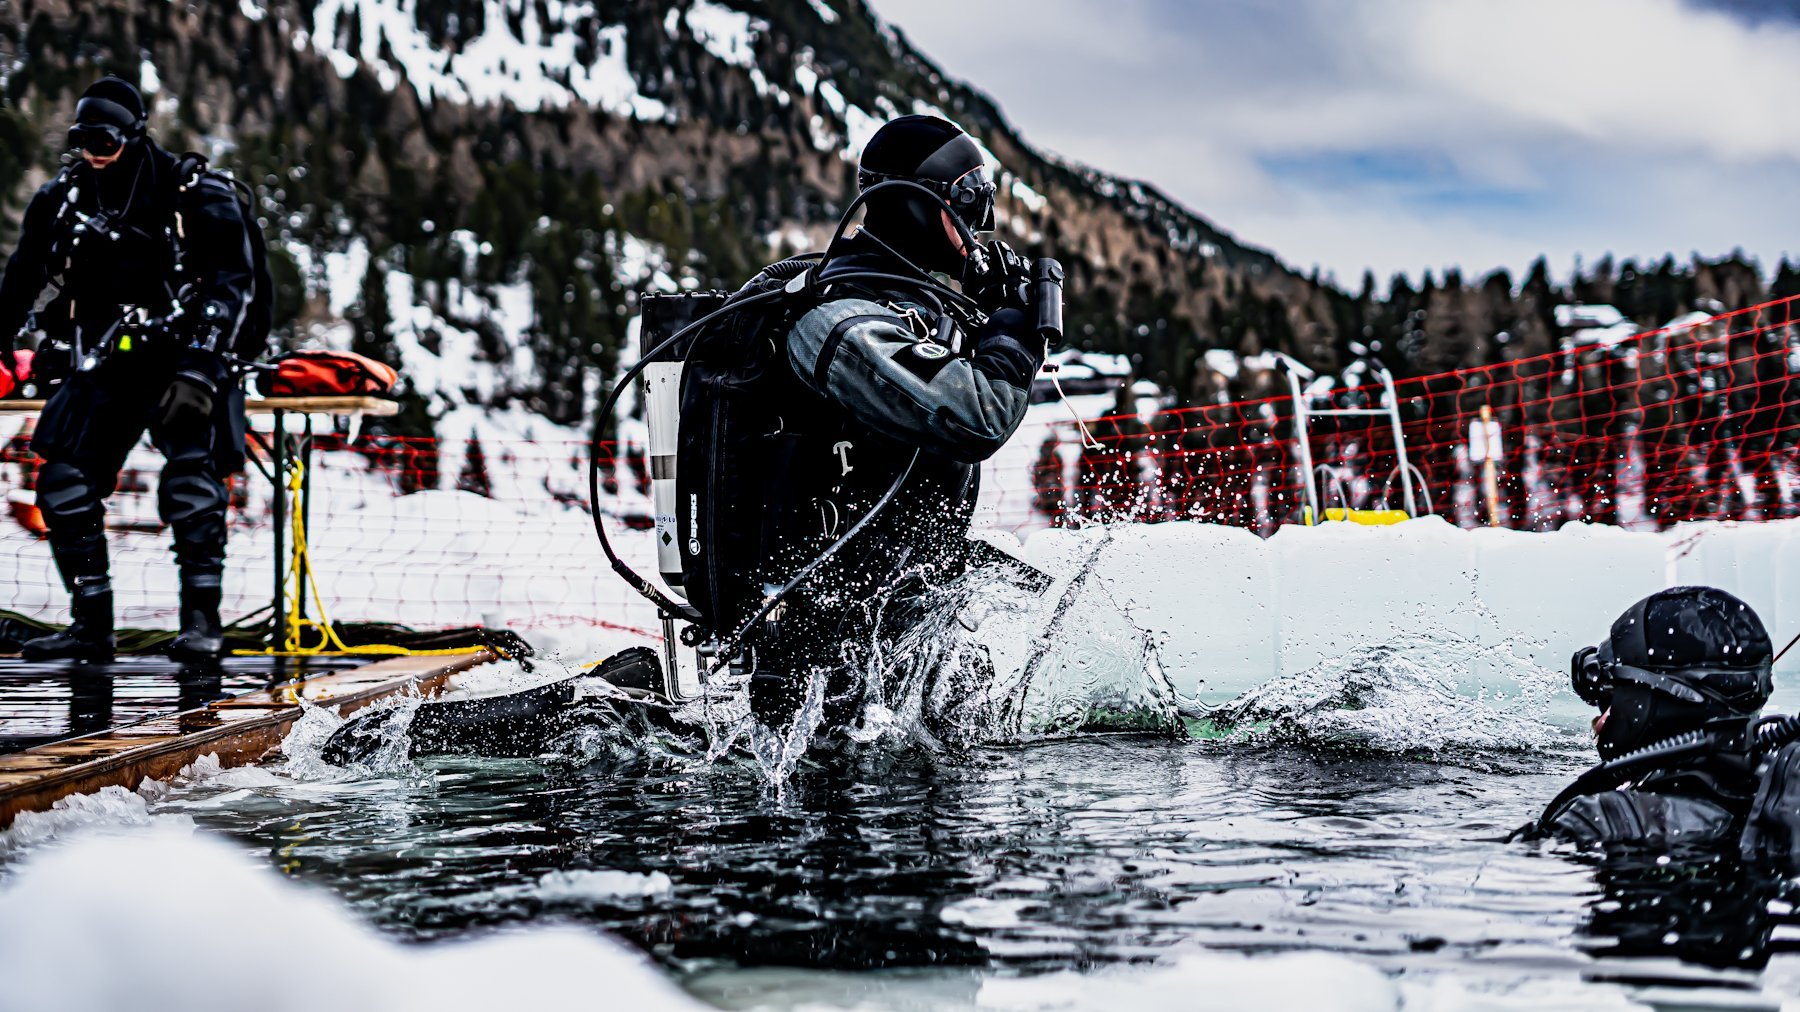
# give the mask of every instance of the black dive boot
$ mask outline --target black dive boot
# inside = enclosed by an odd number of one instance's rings
[[[181,590],[181,630],[166,649],[167,656],[183,664],[215,664],[224,652],[224,638],[219,613],[222,596],[220,577],[214,573],[189,577],[184,574]]]
[[[113,632],[113,597],[109,578],[102,576],[74,576],[71,589],[72,623],[63,630],[32,639],[22,645],[21,654],[27,661],[72,660],[93,663],[109,663],[115,658],[115,642]]]

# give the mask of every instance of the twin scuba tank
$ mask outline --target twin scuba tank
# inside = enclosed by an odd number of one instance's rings
[[[784,363],[771,336],[788,315],[775,306],[729,314],[695,329],[690,326],[721,309],[732,296],[711,291],[648,295],[643,300],[639,355],[645,355],[679,335],[683,338],[643,363],[649,465],[659,576],[692,612],[682,617],[716,635],[728,635],[748,617],[747,611],[762,594],[755,581],[766,560],[768,485],[777,480],[769,461],[770,434],[782,429]]]

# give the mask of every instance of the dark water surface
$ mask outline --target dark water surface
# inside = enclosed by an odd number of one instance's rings
[[[247,844],[299,879],[327,886],[384,931],[412,940],[446,939],[527,922],[571,922],[602,927],[642,946],[700,993],[726,1003],[758,967],[819,971],[963,968],[1012,975],[1150,961],[1197,948],[1258,953],[1311,949],[1347,954],[1404,977],[1442,973],[1509,986],[1541,976],[1676,988],[1696,1008],[1729,997],[1800,989],[1800,957],[1778,951],[1762,972],[1677,960],[1709,933],[1698,958],[1715,963],[1761,963],[1766,915],[1697,917],[1722,898],[1767,905],[1730,881],[1709,894],[1705,874],[1681,873],[1688,894],[1679,910],[1669,891],[1535,846],[1500,842],[1584,765],[1581,753],[1503,753],[1445,761],[1242,744],[1103,735],[979,752],[934,766],[892,758],[839,770],[805,769],[777,795],[754,769],[721,766],[683,772],[486,760],[433,763],[404,778],[181,788],[159,805]],[[623,887],[595,889],[586,871],[637,872]]]

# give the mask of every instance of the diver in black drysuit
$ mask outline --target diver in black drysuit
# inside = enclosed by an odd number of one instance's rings
[[[1678,587],[1645,597],[1616,620],[1605,643],[1576,653],[1571,676],[1578,695],[1603,711],[1594,723],[1602,763],[1565,789],[1536,822],[1518,835],[1560,839],[1600,854],[1599,880],[1607,900],[1596,905],[1587,933],[1611,940],[1598,954],[1671,954],[1711,965],[1756,966],[1768,960],[1773,926],[1768,902],[1789,890],[1785,880],[1800,869],[1800,720],[1759,715],[1772,690],[1772,642],[1754,610],[1730,593],[1707,587]]]
[[[178,159],[146,135],[144,100],[129,83],[109,76],[85,91],[69,138],[82,156],[33,196],[0,285],[0,363],[16,373],[11,341],[32,318],[46,337],[33,366],[38,380],[62,378],[43,411],[31,448],[46,461],[38,472],[37,495],[58,570],[72,600],[72,625],[24,644],[26,658],[107,662],[114,654],[112,596],[102,507],[131,448],[146,429],[167,460],[159,487],[159,513],[172,530],[181,588],[181,627],[169,655],[190,663],[216,659],[224,648],[219,615],[226,534],[227,478],[244,466],[244,394],[232,378],[226,354],[261,350],[235,348],[255,287],[255,265],[247,224],[231,184],[205,172],[199,159]],[[33,314],[46,289],[54,294]]]
[[[783,405],[779,428],[764,449],[769,474],[765,501],[738,504],[763,514],[763,558],[721,557],[735,598],[723,607],[735,623],[749,614],[769,587],[778,586],[851,528],[906,474],[890,502],[825,565],[783,599],[779,608],[750,638],[752,711],[767,726],[782,727],[792,720],[814,672],[828,671],[826,723],[836,725],[857,701],[851,670],[873,636],[905,625],[917,591],[956,575],[964,567],[981,461],[995,453],[1021,423],[1046,348],[1028,321],[1030,275],[1027,264],[1002,243],[989,243],[973,259],[940,204],[905,193],[870,195],[863,228],[840,244],[813,280],[823,297],[787,326],[781,362],[752,393]],[[933,116],[905,116],[882,127],[861,156],[859,180],[864,190],[893,178],[920,182],[941,193],[972,232],[992,228],[994,196],[978,146],[956,126]],[[915,285],[833,280],[870,272],[921,278],[925,271],[956,277],[984,312],[985,321],[960,314]]]
[[[823,684],[822,723],[836,729],[854,715],[862,682],[853,675],[875,639],[902,631],[929,601],[929,591],[978,561],[1006,565],[1028,587],[1038,575],[967,538],[978,489],[979,464],[1006,443],[1025,415],[1030,384],[1046,353],[1046,333],[1060,335],[1060,267],[1046,260],[1030,266],[1002,242],[976,244],[972,232],[992,229],[995,193],[979,147],[957,126],[934,117],[908,115],[881,127],[862,153],[858,201],[867,211],[859,233],[835,240],[824,254],[769,266],[717,311],[667,337],[661,348],[697,333],[684,359],[676,472],[678,514],[664,533],[681,536],[684,594],[694,607],[658,602],[712,635],[714,664],[738,661],[749,673],[751,712],[769,728],[791,728],[813,685]],[[499,697],[426,704],[413,713],[409,730],[411,754],[536,755],[572,729],[600,720],[671,727],[666,706],[577,697],[567,680]],[[587,672],[633,692],[638,703],[661,694],[665,676],[648,647],[625,650]],[[347,722],[324,749],[327,761],[343,764],[367,759],[388,739],[383,713]],[[601,543],[619,573],[653,601],[656,593],[617,558],[597,522]],[[605,418],[633,373],[629,371],[599,413]],[[945,286],[934,274],[961,281],[962,293]],[[652,471],[663,478],[670,461],[658,457]]]

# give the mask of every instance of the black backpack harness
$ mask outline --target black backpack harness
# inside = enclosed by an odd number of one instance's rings
[[[132,192],[124,207],[110,212],[103,207],[91,214],[81,209],[81,181],[75,176],[81,162],[65,166],[53,184],[62,197],[51,220],[50,284],[63,294],[82,244],[89,241],[118,241],[128,233],[139,243],[161,243],[167,251],[171,275],[178,283],[187,276],[192,251],[188,223],[198,207],[201,188],[209,183],[227,188],[235,199],[245,230],[253,288],[244,313],[228,346],[217,349],[240,367],[251,363],[265,351],[272,327],[273,283],[269,269],[266,241],[255,215],[255,195],[247,185],[227,172],[210,168],[206,156],[190,151],[175,160],[173,217],[157,234],[138,225],[127,225],[121,220],[130,212],[140,180],[134,180]],[[133,307],[98,340],[89,342],[84,335],[73,335],[80,346],[70,345],[67,350],[71,365],[90,369],[118,349],[129,348],[127,332],[158,319],[149,307]],[[178,310],[182,291],[171,292],[171,314]],[[69,335],[56,334],[52,339],[61,344]]]

